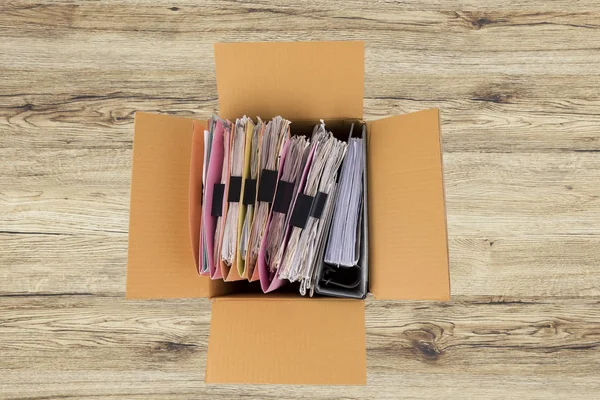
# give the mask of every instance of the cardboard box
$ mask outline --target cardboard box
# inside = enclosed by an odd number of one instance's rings
[[[135,117],[127,281],[127,299],[210,297],[212,301],[212,315],[205,380],[210,383],[362,384],[366,383],[366,363],[364,302],[359,300],[327,298],[306,298],[291,293],[239,294],[239,282],[231,284],[199,276],[195,266],[200,218],[199,186],[201,182],[202,159],[190,155],[203,153],[202,135],[206,122],[172,116],[137,113]],[[438,110],[433,109],[368,122],[369,291],[377,299],[448,300],[450,295],[439,117]],[[220,116],[232,120],[245,115],[267,119],[277,114],[294,121],[363,119],[364,47],[363,42],[314,42],[310,43],[232,43],[214,45]]]

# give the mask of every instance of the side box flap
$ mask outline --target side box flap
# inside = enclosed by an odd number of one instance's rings
[[[377,299],[444,300],[450,299],[450,290],[447,237],[441,150],[439,110],[433,109],[419,112],[368,122],[368,179],[370,290]]]
[[[207,128],[207,123],[203,121],[193,121],[193,133],[191,153],[188,191],[189,195],[189,203],[188,207],[190,240],[196,268],[200,272],[199,266],[200,262],[199,258],[201,221],[202,215],[203,172],[204,154],[204,132]]]
[[[356,300],[323,299],[274,296],[235,296],[219,297],[213,300],[205,382],[213,383],[326,384],[330,385],[343,384],[362,385],[366,383],[366,355],[364,302]]]
[[[192,140],[194,120],[186,118],[137,112],[135,116],[130,212],[129,239],[126,292],[126,298],[178,298],[205,297],[209,295],[209,278],[199,276],[195,267],[194,254],[191,247],[188,214],[189,201],[188,188],[190,181],[190,160],[192,152]]]
[[[361,119],[363,114],[364,78],[364,43],[355,41],[341,42],[233,43],[215,43],[215,60],[220,116],[232,120],[247,115],[253,118],[259,116],[266,120],[276,115],[281,115],[289,120],[347,119]]]

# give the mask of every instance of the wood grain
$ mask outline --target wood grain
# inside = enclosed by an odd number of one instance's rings
[[[529,398],[542,398],[543,393],[564,394],[568,385],[581,385],[575,393],[590,393],[600,387],[595,377],[600,366],[597,350],[600,345],[600,324],[593,310],[599,306],[598,300],[550,300],[534,297],[525,301],[480,296],[444,303],[396,302],[369,301],[366,314],[369,377],[367,387],[344,387],[344,398],[396,398],[397,391],[409,391],[412,398],[423,398],[442,393],[471,393],[502,399],[509,387],[512,395],[524,394]],[[186,300],[149,302],[88,296],[4,297],[0,348],[3,354],[4,380],[28,381],[9,385],[4,397],[33,396],[96,398],[103,396],[146,396],[150,398],[182,398],[191,394],[240,399],[244,395],[279,398],[327,398],[339,396],[339,389],[323,387],[291,387],[245,386],[243,391],[231,386],[206,386],[202,383],[210,317],[208,300]]]
[[[0,385],[0,399],[102,398],[167,399],[313,398],[378,399],[480,398],[495,399],[596,398],[600,387],[600,184],[600,5],[596,0],[547,2],[462,0],[346,1],[342,3],[316,0],[294,3],[278,1],[196,1],[53,0],[40,3],[19,0],[0,4]],[[357,39],[366,40],[365,119],[372,119],[434,107],[441,108],[453,302],[447,303],[366,301],[368,383],[366,387],[254,386],[206,386],[203,382],[210,311],[208,300],[124,301],[133,115],[138,109],[204,118],[218,110],[212,44],[218,41],[283,40],[338,40]]]

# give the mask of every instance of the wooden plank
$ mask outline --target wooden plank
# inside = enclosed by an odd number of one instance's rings
[[[398,390],[418,399],[470,393],[496,399],[509,393],[535,399],[568,392],[571,398],[593,397],[600,384],[595,378],[600,364],[600,317],[594,310],[598,305],[597,300],[552,300],[537,298],[527,302],[506,298],[464,297],[449,303],[367,301],[368,387],[344,387],[344,398],[397,398]],[[206,386],[202,383],[207,341],[210,303],[206,300],[155,301],[149,302],[81,296],[37,297],[1,297],[4,310],[0,318],[0,347],[4,372],[0,376],[0,384],[6,399],[32,396],[92,398],[146,396],[153,398],[210,395],[220,398],[242,398],[238,387],[214,385]],[[261,386],[244,386],[244,395],[295,399],[305,397],[326,398],[337,395],[338,387]]]
[[[600,235],[597,215],[600,207],[600,187],[588,183],[600,177],[600,159],[595,152],[551,153],[451,153],[443,155],[449,227],[450,235],[487,237],[502,236],[572,235]],[[0,167],[5,172],[0,181],[4,187],[11,188],[2,192],[0,199],[2,230],[21,232],[87,233],[100,231],[115,232],[127,232],[128,189],[130,176],[130,150],[107,151],[103,149],[43,150],[9,150],[0,150]]]
[[[477,0],[429,0],[425,1],[406,0],[401,3],[387,2],[377,2],[376,6],[363,0],[347,0],[346,8],[364,11],[365,16],[380,10],[396,13],[414,10],[431,10],[435,11],[460,10],[493,11],[503,10],[536,11],[540,13],[549,11],[580,10],[591,11],[600,9],[599,5],[593,0],[581,0],[572,4],[567,0],[558,0],[548,3],[540,3],[534,0],[499,0],[491,4]],[[218,13],[222,10],[228,10],[232,8],[246,8],[248,15],[263,10],[270,11],[293,10],[297,9],[309,12],[319,11],[332,11],[341,10],[326,0],[306,0],[304,7],[294,6],[282,0],[266,1],[248,1],[241,3],[233,1],[208,0],[202,4],[207,13]],[[199,6],[195,0],[180,0],[174,8],[172,1],[168,0],[136,0],[135,5],[140,7],[149,6],[164,7],[173,12],[186,11]],[[88,3],[84,0],[49,0],[44,2],[44,5],[56,5],[76,8]],[[10,4],[17,7],[42,8],[43,6],[38,4],[32,5],[26,0],[12,0]],[[128,4],[122,0],[103,0],[102,5],[106,7],[118,7]]]
[[[129,74],[126,68],[101,68],[85,68],[77,65],[40,71],[31,66],[22,70],[6,65],[0,69],[5,80],[0,83],[3,108],[15,109],[13,114],[26,108],[36,111],[60,110],[61,103],[74,103],[88,106],[105,101],[126,103],[160,101],[183,104],[216,101],[216,84],[212,48],[196,56],[194,65],[180,65],[173,63],[157,67],[142,74]],[[600,74],[569,74],[568,70],[555,74],[534,75],[523,73],[512,74],[492,73],[472,73],[466,70],[459,74],[451,75],[443,73],[423,73],[416,67],[399,75],[390,71],[382,65],[367,66],[365,80],[365,96],[367,100],[420,101],[451,101],[467,100],[501,104],[528,103],[532,106],[542,99],[547,107],[563,102],[563,107],[569,106],[567,100],[594,101],[599,99]],[[10,115],[11,111],[3,111]]]
[[[386,98],[366,99],[365,119],[370,120],[430,108],[439,108],[441,112],[444,150],[448,152],[547,152],[592,151],[600,149],[600,141],[596,129],[600,121],[599,99],[588,96],[584,90],[575,97],[558,100],[518,94],[512,91],[511,84],[495,86],[493,78],[468,92],[464,88],[454,97],[446,98],[433,87],[428,91],[422,91],[422,98],[407,98],[409,89],[399,89]],[[113,93],[103,96],[94,94],[95,88],[79,88],[85,95],[60,94],[56,95],[17,94],[7,97],[8,106],[0,107],[0,115],[4,116],[0,123],[7,132],[6,145],[12,148],[49,148],[70,149],[74,148],[131,149],[133,116],[136,111],[167,112],[204,120],[219,109],[215,99],[194,98],[194,93],[160,93]],[[572,85],[582,85],[598,81],[596,89],[600,89],[600,78],[588,79],[581,77],[577,79],[567,79],[561,87],[556,82],[547,89],[537,88],[536,92],[555,90]],[[394,83],[400,86],[409,79]],[[52,129],[53,135],[43,135]],[[445,86],[439,80],[439,87]]]
[[[47,28],[52,28],[50,35],[55,38],[82,31],[101,33],[109,31],[128,33],[143,32],[150,35],[158,33],[183,34],[201,31],[218,36],[231,35],[238,36],[241,31],[247,31],[254,36],[265,35],[264,31],[256,28],[256,22],[263,18],[271,18],[269,31],[284,37],[301,29],[313,35],[317,32],[335,31],[344,35],[350,35],[354,32],[368,30],[375,40],[377,32],[403,32],[408,40],[418,40],[410,34],[420,31],[431,30],[452,33],[468,31],[496,30],[500,28],[533,29],[549,32],[560,30],[569,34],[576,34],[600,27],[594,18],[599,6],[583,8],[569,7],[568,10],[553,11],[540,5],[534,13],[525,8],[504,10],[497,1],[492,10],[468,11],[457,11],[451,6],[439,10],[427,9],[426,4],[418,10],[400,10],[394,4],[379,3],[377,8],[360,1],[348,2],[345,7],[333,7],[322,0],[305,2],[301,4],[280,3],[271,5],[248,2],[211,2],[207,2],[201,7],[157,7],[157,3],[115,4],[108,5],[80,1],[67,4],[47,4],[42,7],[32,7],[26,2],[16,2],[4,7],[3,14],[14,34],[26,33],[30,36],[46,37],[41,34]],[[535,43],[531,34],[520,43],[511,43],[512,47]],[[225,22],[237,27],[236,32],[228,32]],[[458,42],[459,36],[446,38],[447,43]],[[551,46],[559,46],[565,42],[548,43]],[[495,43],[500,44],[502,40],[501,36]]]
[[[569,74],[593,75],[597,73],[597,66],[600,56],[591,49],[572,49],[572,42],[589,41],[590,36],[587,32],[569,39],[563,48],[534,50],[532,43],[529,47],[517,48],[510,52],[503,50],[511,42],[517,41],[527,33],[519,32],[509,36],[497,47],[475,42],[472,46],[479,46],[480,51],[465,50],[464,44],[472,39],[466,34],[455,45],[456,50],[452,50],[444,32],[438,32],[436,38],[426,38],[417,32],[412,44],[392,43],[387,40],[380,42],[367,42],[366,69],[381,69],[393,74],[413,73],[417,67],[420,73],[437,74],[441,67],[447,76],[463,75],[466,71],[475,74],[489,73],[504,74],[526,74],[531,75],[558,74],[567,70]],[[203,54],[209,54],[212,50],[212,41],[263,41],[268,39],[291,40],[294,36],[283,34],[275,37],[244,31],[229,30],[221,35],[214,35],[208,44],[195,40],[193,32],[184,37],[162,33],[149,34],[145,32],[137,32],[125,35],[111,32],[74,35],[56,39],[51,54],[44,37],[36,38],[28,34],[22,38],[10,36],[0,44],[0,51],[8,54],[15,42],[23,49],[19,57],[10,61],[0,60],[0,67],[21,68],[25,69],[34,64],[47,69],[65,68],[64,60],[75,60],[78,68],[93,69],[121,69],[130,73],[140,73],[162,67],[184,69],[196,64]],[[348,35],[310,34],[305,38],[312,40],[357,40],[365,35],[360,32]],[[439,50],[423,51],[423,43],[426,39],[430,42],[437,41]],[[398,57],[398,62],[390,63],[390,57]],[[80,46],[81,41],[88,43],[88,46]]]
[[[451,266],[451,290],[453,297],[485,295],[518,297],[524,299],[537,296],[558,297],[600,297],[600,272],[597,267],[600,259],[600,238],[593,236],[492,237],[458,237],[452,234],[449,242]],[[0,234],[0,264],[4,266],[0,271],[0,295],[76,293],[94,295],[123,297],[125,290],[125,267],[127,259],[127,235],[123,233],[109,233],[99,232],[95,234],[44,234],[40,233]]]
[[[126,264],[127,260],[127,233],[115,233],[99,232],[95,234],[38,233],[0,233],[0,266],[0,295],[41,294],[61,294],[65,293],[124,297],[125,293]]]
[[[594,210],[600,206],[600,188],[589,183],[597,179],[600,169],[600,158],[596,152],[557,154],[533,153],[528,154],[492,153],[475,154],[453,153],[444,155],[444,173],[446,192],[449,232],[460,236],[500,234],[517,237],[533,237],[539,235],[598,235],[598,215]]]

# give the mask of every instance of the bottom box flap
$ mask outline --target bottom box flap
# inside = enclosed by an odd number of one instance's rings
[[[126,293],[126,298],[178,298],[207,297],[209,293],[210,278],[198,276],[190,241],[190,235],[188,227],[188,191],[193,129],[194,120],[174,116],[150,114],[137,112],[135,117],[128,254]]]
[[[370,292],[378,299],[441,300],[449,300],[450,294],[446,218],[445,209],[439,119],[437,108],[423,111],[368,122],[368,184]]]
[[[205,381],[211,383],[332,384],[362,385],[366,383],[366,354],[364,302],[356,300],[324,299],[257,295],[217,297],[213,301]]]

